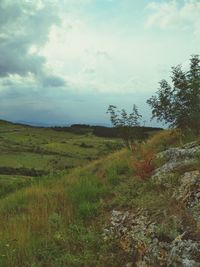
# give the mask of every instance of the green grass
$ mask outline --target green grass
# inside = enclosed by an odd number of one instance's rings
[[[54,159],[54,156],[48,155],[40,155],[28,152],[13,152],[12,154],[10,153],[1,153],[0,158],[0,166],[2,167],[4,166],[9,167],[13,167],[17,168],[22,167],[31,168],[42,169],[47,167],[49,162],[53,159]]]
[[[99,213],[100,207],[100,199],[106,192],[105,188],[98,180],[95,176],[88,172],[83,172],[77,180],[70,188],[68,192],[70,200],[72,204],[74,209],[74,213],[76,214],[78,218],[86,219],[95,216]]]
[[[107,138],[102,138],[96,137],[91,134],[85,134],[79,135],[66,132],[61,132],[46,128],[39,128],[13,124],[2,121],[0,121],[0,175],[10,174],[1,182],[0,197],[4,196],[7,193],[17,190],[20,186],[24,187],[30,183],[26,181],[30,181],[35,180],[27,178],[24,182],[19,176],[35,176],[34,170],[39,170],[41,174],[53,173],[66,170],[67,171],[75,167],[84,165],[109,153],[118,146],[119,142],[118,140],[114,140]]]
[[[23,187],[30,185],[34,179],[33,177],[21,176],[0,175],[0,196],[3,197],[8,194],[13,192]]]
[[[174,191],[180,184],[182,169],[159,180],[150,178],[143,180],[135,174],[134,163],[140,160],[143,154],[143,150],[150,151],[154,148],[156,151],[169,145],[179,143],[178,139],[167,132],[163,141],[164,133],[156,137],[146,143],[139,146],[132,154],[125,149],[106,156],[107,150],[112,140],[98,138],[91,136],[75,136],[71,134],[42,129],[33,129],[32,146],[36,141],[35,136],[40,139],[37,144],[41,150],[47,153],[41,156],[47,161],[37,160],[37,153],[29,152],[23,158],[23,164],[28,168],[31,163],[38,165],[42,168],[54,168],[52,173],[36,182],[31,181],[29,185],[23,185],[28,179],[35,180],[36,178],[8,175],[0,175],[0,183],[7,183],[8,189],[11,185],[11,192],[0,199],[0,267],[13,267],[17,266],[28,267],[94,267],[114,267],[125,266],[130,255],[126,254],[115,239],[106,241],[103,239],[102,230],[109,222],[110,213],[113,209],[134,212],[141,210],[147,212],[156,225],[156,237],[161,241],[173,241],[181,232],[182,224],[190,228],[192,234],[196,233],[196,225],[192,224],[191,216],[184,204],[180,204],[172,197]],[[28,145],[27,139],[17,138],[18,132],[14,132],[15,141],[20,143],[21,148],[25,149]],[[65,160],[78,167],[67,171],[62,169]],[[94,152],[94,158],[102,156],[102,158],[91,162],[92,157]],[[18,127],[18,131],[27,131],[26,127],[22,128]],[[16,164],[15,159],[11,157],[13,165]],[[8,144],[12,148],[10,136]],[[19,180],[19,188],[15,184]],[[4,128],[3,135],[7,136]],[[26,153],[21,151],[19,155]],[[157,162],[158,166],[163,162]],[[9,185],[9,179],[13,180]],[[35,156],[31,159],[30,154]],[[47,132],[50,134],[45,138]],[[53,158],[48,159],[48,155]]]

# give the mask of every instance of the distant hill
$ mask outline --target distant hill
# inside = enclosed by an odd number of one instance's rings
[[[56,130],[57,131],[61,131],[70,132],[76,134],[84,134],[91,133],[99,137],[107,137],[118,138],[119,136],[119,129],[117,128],[102,126],[96,125],[78,124],[74,124],[69,127],[53,127],[52,129]],[[139,128],[141,128],[141,132],[145,135],[146,134],[147,136],[152,132],[160,131],[164,129],[160,128],[154,127],[143,127],[143,126]],[[133,131],[136,128],[132,127]]]
[[[21,120],[13,122],[15,123],[25,125],[40,127],[51,127],[55,125],[56,124],[51,123],[47,123],[35,121],[26,121]]]

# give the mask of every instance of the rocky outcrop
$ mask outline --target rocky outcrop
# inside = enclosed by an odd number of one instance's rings
[[[193,171],[184,173],[184,174],[181,179],[181,184],[176,193],[175,192],[173,197],[182,202],[186,205],[186,207],[190,209],[195,219],[200,223],[200,173],[197,169],[196,171]]]
[[[161,266],[176,267],[200,267],[200,237],[189,234],[190,230],[190,224],[186,227],[182,221],[180,223],[179,232],[174,238],[170,239],[160,238],[159,233],[159,224],[156,220],[152,220],[151,215],[147,210],[140,209],[136,211],[114,210],[111,211],[110,222],[104,230],[103,233],[104,240],[107,241],[111,239],[116,241],[124,252],[131,256],[132,262],[128,261],[125,265],[127,267],[157,267]],[[172,190],[173,191],[172,198],[177,202],[184,206],[189,212],[195,224],[200,224],[200,170],[193,170],[182,173],[179,179],[180,185]],[[158,157],[165,158],[166,162],[164,165],[157,169],[151,179],[155,181],[162,182],[162,179],[166,181],[178,166],[186,166],[197,161],[200,154],[200,146],[196,143],[191,143],[179,148],[171,148],[158,154]],[[165,188],[172,186],[169,182]]]
[[[190,165],[196,161],[200,155],[200,146],[197,142],[193,142],[188,144],[187,144],[180,148],[171,148],[162,152],[158,153],[157,157],[160,158],[164,158],[166,161],[166,163],[160,167],[155,170],[154,176],[159,176],[172,171],[179,167],[184,166]]]
[[[132,257],[133,261],[129,262],[125,266],[149,267],[162,266],[176,267],[180,266],[191,267],[200,267],[200,242],[185,238],[186,233],[184,232],[176,237],[172,242],[159,240],[158,235],[158,227],[155,221],[151,221],[151,219],[146,212],[141,210],[136,213],[132,213],[128,211],[121,211],[113,210],[110,219],[110,225],[106,228],[104,230],[103,236],[105,240],[114,239],[118,242],[121,249]]]

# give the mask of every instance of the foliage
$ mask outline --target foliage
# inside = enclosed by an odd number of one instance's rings
[[[127,113],[125,109],[120,110],[122,111],[116,110],[117,107],[113,105],[109,105],[107,112],[108,113],[110,114],[110,118],[111,122],[114,127],[121,127],[126,126],[130,127],[139,126],[139,120],[140,120],[142,116],[139,114],[138,109],[136,105],[133,105],[132,113],[128,114]]]
[[[110,119],[113,126],[118,129],[119,135],[119,137],[123,139],[127,147],[132,151],[132,147],[133,143],[140,139],[143,139],[145,136],[145,134],[140,126],[140,122],[142,117],[143,116],[139,114],[138,109],[136,105],[133,105],[132,113],[128,114],[125,109],[120,110],[122,111],[117,110],[117,107],[113,105],[109,105],[107,112],[109,115],[110,113]]]
[[[179,222],[185,222],[185,228],[194,233],[190,221],[185,219],[188,209],[178,205],[173,196],[174,191],[179,187],[181,177],[178,172],[172,177],[168,176],[164,179],[149,178],[151,170],[147,169],[144,173],[144,179],[137,179],[138,172],[134,162],[151,161],[153,165],[154,151],[159,151],[165,147],[175,145],[180,141],[177,131],[170,131],[162,131],[145,143],[138,145],[136,150],[132,153],[126,149],[121,150],[101,159],[96,160],[84,167],[80,167],[66,172],[55,173],[40,182],[35,184],[31,183],[28,187],[21,189],[8,195],[0,200],[0,267],[9,266],[9,267],[22,266],[42,267],[47,266],[51,267],[108,266],[125,266],[129,256],[122,251],[116,240],[105,240],[102,234],[103,230],[109,223],[111,209],[131,211],[137,216],[137,212],[147,212],[157,228],[156,236],[159,240],[174,239],[180,231]],[[85,138],[75,139],[71,135],[71,140],[76,144],[74,149],[81,149],[82,143],[88,144]],[[57,150],[63,148],[61,142],[67,142],[64,135],[59,136]],[[89,156],[93,147],[86,148],[85,156]],[[54,145],[48,147],[55,150],[55,137],[51,136]],[[90,144],[95,146],[98,139],[94,138]],[[14,138],[17,133],[13,133]]]
[[[200,122],[199,118],[200,110],[200,59],[198,55],[193,55],[190,60],[190,67],[189,71],[184,71],[181,65],[172,68],[172,74],[171,78],[172,82],[172,86],[165,80],[160,80],[160,87],[158,91],[156,96],[153,96],[146,102],[151,106],[152,110],[152,118],[157,118],[158,121],[163,121],[173,127],[177,127],[183,130],[191,129],[198,132],[200,131]]]
[[[118,129],[114,127],[110,127],[95,125],[75,124],[77,125],[73,125],[66,127],[53,127],[52,129],[55,131],[70,133],[78,135],[82,135],[84,134],[88,136],[91,136],[92,134],[98,137],[118,138],[119,138],[119,131]],[[141,126],[144,133],[148,133],[156,131],[162,130],[161,128],[153,127],[149,127]]]
[[[133,167],[135,171],[135,175],[139,177],[140,179],[144,180],[148,178],[150,178],[155,167],[154,168],[154,164],[153,160],[155,159],[155,153],[153,151],[149,150],[142,150],[141,152],[140,159],[135,161],[133,165],[134,165]]]

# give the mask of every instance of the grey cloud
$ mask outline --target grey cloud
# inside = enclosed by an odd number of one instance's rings
[[[12,74],[18,74],[22,76],[26,75],[29,71],[37,75],[42,75],[45,59],[41,56],[29,53],[29,49],[34,45],[39,47],[47,41],[50,28],[54,24],[59,23],[59,16],[55,5],[49,2],[45,6],[45,1],[43,1],[43,5],[40,9],[38,5],[39,1],[11,0],[1,0],[0,3],[0,78]]]
[[[17,102],[21,100],[22,99],[36,98],[36,100],[39,96],[39,91],[36,90],[36,87],[32,87],[29,85],[24,84],[23,86],[21,85],[19,85],[11,81],[11,83],[8,79],[8,81],[3,82],[3,90],[1,86],[0,89],[0,97],[1,101],[9,103],[10,100],[12,99],[16,101]],[[7,85],[6,87],[4,86]]]
[[[44,87],[49,87],[47,86],[54,87],[61,87],[66,85],[66,83],[62,78],[52,75],[50,76],[48,76],[44,78],[43,83]]]
[[[131,94],[127,95],[119,94],[96,93],[92,91],[84,92],[79,92],[71,88],[63,90],[54,90],[54,88],[40,88],[36,91],[36,87],[30,88],[21,88],[16,85],[16,89],[14,90],[9,89],[0,91],[0,110],[1,118],[12,120],[19,120],[41,122],[48,122],[57,124],[60,123],[93,123],[97,124],[103,122],[109,122],[109,118],[106,114],[106,111],[109,104],[113,102],[120,108],[126,106],[132,108],[133,100],[138,106],[141,111],[145,104],[145,99],[143,93],[137,95]],[[150,115],[150,111],[146,110],[143,118],[147,121],[149,121]]]

